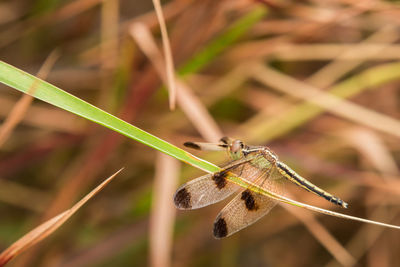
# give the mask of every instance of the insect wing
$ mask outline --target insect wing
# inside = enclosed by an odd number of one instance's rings
[[[222,200],[238,190],[239,186],[236,185],[228,180],[229,175],[239,173],[243,170],[244,164],[249,162],[248,158],[247,159],[237,160],[226,166],[221,171],[202,176],[188,182],[180,187],[176,192],[174,196],[174,202],[176,207],[184,210],[201,208],[202,207],[213,204]]]
[[[214,236],[217,238],[221,238],[229,236],[238,231],[252,224],[264,216],[276,205],[277,201],[273,199],[255,192],[249,189],[244,189],[234,199],[226,205],[216,218],[214,225]],[[274,178],[280,177],[276,169],[272,168],[269,173],[264,170],[253,171],[251,179],[253,178],[255,184],[266,190],[282,194],[283,190],[282,185],[279,180]],[[258,177],[254,179],[254,175],[258,175]],[[244,174],[243,177],[247,177]]]
[[[213,174],[208,174],[197,178],[181,186],[176,192],[174,196],[174,203],[177,208],[186,210],[191,209],[195,209],[210,205],[220,201],[226,198],[237,190],[238,186],[232,183],[227,180],[227,172],[217,172]]]
[[[193,149],[205,151],[223,151],[227,149],[227,145],[222,143],[211,143],[193,142],[185,142],[184,145],[185,146]]]

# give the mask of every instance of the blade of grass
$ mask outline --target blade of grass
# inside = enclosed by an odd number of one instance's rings
[[[22,92],[28,93],[29,89],[33,83],[38,83],[37,87],[35,91],[32,95],[36,98],[82,117],[111,129],[133,139],[187,163],[198,167],[203,170],[210,172],[218,171],[219,168],[182,150],[122,120],[74,96],[48,83],[3,62],[0,62],[0,82],[1,82]]]
[[[273,192],[267,191],[259,187],[258,186],[242,177],[238,177],[231,174],[229,176],[229,180],[234,183],[242,187],[248,188],[253,191],[263,195],[267,196],[283,203],[302,208],[323,214],[335,217],[352,220],[381,226],[400,230],[400,226],[388,224],[361,218],[340,213],[320,208],[310,205],[299,202],[283,196],[277,194]]]
[[[80,170],[77,174],[78,177],[86,174],[85,178],[85,182],[86,182],[94,177],[94,173],[99,172],[97,167],[96,171],[90,170],[90,166],[93,164],[93,160],[96,155],[96,152],[103,149],[105,147],[101,144],[100,147],[91,153],[89,155],[87,160],[85,166],[81,172]],[[55,203],[51,208],[48,214],[52,214],[52,210],[54,211],[60,204],[62,200],[67,198],[69,202],[71,200],[75,197],[70,195],[66,196],[68,190],[72,189],[78,183],[75,183],[76,179],[73,179],[67,186],[67,190],[63,190],[59,193],[62,193],[58,199]],[[215,46],[214,43],[223,43],[226,38],[224,34],[222,34],[222,38],[217,37],[211,44],[211,48],[209,50],[206,45],[203,51],[216,50],[212,48]],[[213,60],[213,57],[210,57],[206,60],[201,61],[202,65],[199,67],[203,67],[206,64]],[[112,146],[116,146],[114,141],[110,141],[114,143],[113,145],[105,145],[106,149],[110,151]],[[221,52],[222,50],[227,48],[229,46],[223,45],[221,47],[222,49],[216,52]],[[242,27],[243,24],[237,23],[238,27]],[[31,261],[28,257],[25,262],[27,263]],[[245,18],[251,16],[252,12],[250,12],[250,15],[245,15]],[[257,20],[253,20],[253,24],[257,22]],[[111,140],[106,138],[106,142]],[[196,158],[192,158],[192,160],[196,161]],[[72,192],[73,196],[77,192]],[[215,170],[218,168],[214,165]],[[242,33],[246,32],[242,29]],[[212,55],[214,53],[207,53]],[[248,29],[251,25],[248,25]],[[231,30],[236,30],[234,28]],[[95,159],[98,161],[98,158]]]
[[[99,185],[77,203],[71,208],[63,212],[40,225],[22,237],[0,254],[0,267],[3,266],[13,258],[30,247],[39,242],[51,234],[61,226],[65,222],[77,211],[90,199],[105,187],[118,173],[122,171],[121,169],[108,178]]]
[[[132,125],[92,105],[48,83],[37,78],[1,61],[0,62],[0,82],[1,82],[25,93],[29,92],[32,83],[37,82],[38,86],[33,95],[35,97],[49,103],[78,115],[104,126],[162,152],[184,162],[208,172],[215,172],[221,170],[218,166],[196,157],[189,153]],[[391,228],[400,229],[400,226],[391,225],[339,213],[323,209],[292,200],[288,198],[278,195],[273,192],[266,191],[247,181],[241,177],[237,177],[229,174],[229,180],[245,188],[249,188],[254,191],[277,200],[284,203],[300,207],[327,215],[363,222]]]
[[[189,118],[206,140],[210,142],[218,140],[221,134],[214,134],[214,138],[206,138],[211,136],[204,132],[215,128],[212,123],[207,125],[202,127],[199,122],[204,121],[203,117],[208,118],[213,122],[212,118],[208,115],[207,111],[203,109],[194,107],[201,105],[200,103],[196,104],[196,102],[199,102],[194,95],[183,99],[183,96],[188,95],[188,96],[192,95],[191,91],[186,86],[183,81],[177,79],[178,99],[179,104]],[[154,66],[164,83],[167,84],[164,68],[165,63],[163,61],[160,51],[157,51],[157,46],[155,41],[151,34],[150,30],[144,25],[139,23],[134,23],[131,27],[131,34],[141,49],[152,62]],[[340,262],[345,266],[347,266],[354,261],[351,256],[336,240],[329,232],[310,215],[309,214],[310,220],[302,220],[311,231],[327,250]],[[299,210],[298,210],[293,207],[289,211],[294,213],[298,218],[302,219],[305,215]],[[156,249],[152,246],[153,249],[151,255],[155,255],[150,259],[156,259],[163,258],[163,256],[156,257],[156,253],[160,253],[161,249]],[[193,116],[193,114],[197,114],[202,115],[197,110],[204,110],[203,116]],[[159,262],[168,263],[167,259],[163,261],[159,260]],[[152,264],[155,266],[160,266],[160,264]]]
[[[180,106],[185,113],[205,139],[210,142],[218,140],[222,135],[220,131],[214,131],[218,128],[212,118],[204,107],[194,95],[190,89],[185,85],[183,81],[177,78],[177,87],[178,91],[177,98]],[[335,258],[345,266],[347,266],[354,261],[351,256],[321,224],[309,214],[310,220],[302,220],[303,216],[308,216],[291,206],[289,210],[304,222],[306,226],[327,249]],[[144,24],[134,23],[131,27],[131,34],[141,49],[151,61],[164,83],[167,84],[164,66],[165,64],[160,51],[158,51],[156,43],[149,30]],[[166,257],[162,256],[155,256],[163,249],[160,243],[161,248],[157,249],[153,246],[152,247],[151,259],[159,259],[153,261],[153,266],[161,266],[160,263],[167,263],[170,261],[164,260],[158,260]],[[214,134],[210,136],[209,131]],[[168,231],[160,231],[162,233]],[[154,262],[159,262],[156,265]]]
[[[199,99],[194,94],[185,82],[176,77],[175,84],[177,93],[176,96],[180,107],[200,134],[202,135],[204,139],[210,142],[217,142],[223,135],[217,124]],[[167,75],[164,69],[165,64],[161,53],[158,48],[154,39],[151,34],[150,29],[143,24],[137,23],[132,24],[130,33],[135,40],[139,47],[152,63],[162,81],[166,84],[168,83],[167,79]]]
[[[229,47],[252,26],[262,18],[266,13],[267,9],[262,6],[258,6],[238,20],[229,28],[217,38],[206,46],[194,56],[177,72],[181,75],[189,74],[199,70],[214,59],[217,55]],[[181,89],[178,95],[178,100],[181,104],[182,108],[191,119],[198,122],[193,124],[197,127],[198,131],[210,141],[217,141],[222,135],[219,129],[212,119],[208,116],[207,111],[194,96],[183,82],[176,81]],[[130,30],[131,34],[141,48],[153,63],[161,78],[165,76],[159,66],[163,65],[162,58],[155,53],[158,50],[156,45],[149,41],[145,41],[145,39],[151,39],[151,34],[147,33],[148,29],[142,23],[136,22],[130,25]],[[208,124],[208,128],[203,126]],[[164,81],[165,84],[169,83]]]

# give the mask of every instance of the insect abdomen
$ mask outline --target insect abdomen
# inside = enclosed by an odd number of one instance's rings
[[[332,195],[320,188],[316,186],[290,169],[287,165],[281,162],[277,162],[279,172],[286,178],[301,187],[320,196],[333,203],[342,207],[347,208],[348,204],[339,198]]]

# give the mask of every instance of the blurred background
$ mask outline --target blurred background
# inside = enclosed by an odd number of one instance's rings
[[[169,110],[168,92],[163,84],[162,39],[152,1],[101,0],[37,1],[16,0],[0,2],[0,59],[43,79],[181,148],[184,141],[217,141],[222,135],[239,138],[250,144],[267,145],[285,162],[304,177],[350,204],[346,211],[287,182],[287,194],[297,200],[324,208],[400,226],[400,187],[399,178],[400,142],[400,61],[400,10],[398,1],[312,0],[308,1],[272,0],[257,1],[243,0],[175,0],[162,2],[164,14],[179,82],[176,110]],[[118,177],[51,236],[10,262],[9,266],[341,266],[400,266],[400,232],[309,212],[303,209],[279,205],[258,222],[228,238],[220,240],[213,239],[212,230],[215,217],[227,201],[194,211],[177,211],[173,205],[173,194],[179,185],[204,173],[114,132],[35,99],[10,136],[1,135],[0,188],[0,251],[39,224],[68,208],[116,170],[126,167]],[[17,91],[0,85],[0,115],[3,123],[21,96]],[[228,161],[226,153],[189,152],[221,166]],[[39,72],[43,64],[50,61],[46,71]]]

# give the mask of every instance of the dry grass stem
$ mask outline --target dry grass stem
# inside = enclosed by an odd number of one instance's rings
[[[268,53],[272,57],[279,60],[296,61],[302,61],[306,60],[309,61],[319,60],[323,61],[328,60],[345,61],[345,62],[357,60],[367,61],[368,60],[381,60],[379,61],[400,59],[400,46],[395,44],[367,44],[361,43],[359,44],[289,44],[274,48],[274,50]],[[264,44],[259,43],[255,49]],[[384,51],[384,53],[379,53],[379,51]],[[351,53],[346,51],[354,51]]]
[[[75,16],[79,14],[92,8],[101,2],[103,0],[76,0],[70,2],[64,6],[46,16],[46,15],[39,18],[27,18],[27,19],[17,23],[0,34],[1,37],[0,42],[0,48],[7,46],[16,41],[20,38],[38,29],[44,25],[48,23],[53,23],[62,21]]]
[[[34,105],[30,105],[28,109],[30,111],[24,113],[22,117],[20,117],[21,121],[18,122],[15,126],[19,124],[32,126],[36,128],[61,132],[76,134],[82,133],[82,127],[83,125],[76,116],[54,108],[45,106]],[[7,96],[1,96],[0,101],[0,116],[5,118],[11,115],[13,108],[16,108],[15,99]],[[22,102],[30,102],[26,100],[21,100],[27,98],[28,100],[31,96],[27,95],[23,95],[20,100]],[[7,124],[5,120],[2,127]],[[42,120],[44,116],[46,116],[46,120]]]
[[[44,211],[49,200],[49,196],[45,193],[39,190],[36,190],[30,187],[21,185],[21,184],[3,179],[0,179],[0,200],[7,203],[20,207],[31,210],[35,212],[42,212]]]
[[[11,134],[13,130],[23,118],[25,115],[33,100],[33,98],[30,94],[34,93],[38,85],[37,83],[33,83],[27,94],[24,94],[12,109],[2,125],[0,129],[0,147],[3,145]],[[58,57],[58,52],[54,51],[49,54],[36,76],[41,79],[45,79],[56,61]]]
[[[169,90],[169,99],[170,109],[175,110],[176,94],[175,73],[173,59],[168,35],[165,21],[161,5],[159,0],[153,0],[153,3],[157,17],[160,27],[163,45],[163,48],[165,60],[165,71],[167,79],[167,82]]]
[[[183,81],[176,79],[177,87],[177,99],[180,106],[192,123],[207,141],[214,142],[220,139],[223,134],[216,123],[201,102],[192,92]],[[131,28],[131,34],[142,50],[150,60],[157,71],[162,80],[166,81],[166,75],[163,67],[165,65],[160,52],[149,30],[142,24],[134,23]]]
[[[365,129],[351,129],[340,133],[340,135],[359,151],[368,161],[373,166],[382,174],[390,174],[399,175],[399,170],[391,154],[381,139],[374,133]],[[373,229],[367,225],[363,225],[348,243],[347,247],[358,259],[368,251],[383,233],[385,233],[383,229]],[[388,214],[386,205],[388,204],[386,199],[384,199],[379,201],[379,205],[371,210],[370,217],[380,219],[380,220],[391,221],[398,215],[398,212],[392,212]],[[383,183],[389,182],[391,179],[385,175],[383,178]],[[327,266],[333,266],[334,262],[330,262]],[[382,183],[382,180],[377,182]]]
[[[45,57],[55,48],[63,53],[54,70],[51,55],[42,66],[40,76],[46,80],[36,92],[37,96],[61,106],[90,112],[89,106],[71,105],[68,99],[54,97],[51,84],[185,150],[183,143],[189,141],[217,142],[222,136],[237,138],[250,145],[267,145],[292,169],[319,187],[347,202],[350,206],[346,211],[318,196],[289,183],[282,196],[272,192],[271,199],[292,204],[275,209],[262,220],[223,240],[213,239],[213,224],[215,217],[228,201],[191,212],[175,212],[173,197],[180,176],[187,180],[204,175],[202,170],[179,164],[174,160],[107,128],[40,101],[32,103],[32,98],[4,86],[0,92],[0,188],[0,251],[37,226],[2,254],[2,261],[35,244],[8,264],[21,267],[38,266],[79,267],[90,266],[232,266],[400,266],[399,198],[400,120],[399,98],[400,72],[400,6],[393,1],[312,0],[307,2],[272,0],[255,1],[241,0],[206,0],[136,1],[104,0],[36,1],[14,0],[0,3],[0,56],[5,67],[11,65],[34,74]],[[47,242],[35,243],[47,236],[70,216],[72,206],[99,184],[98,177],[105,177],[122,162],[127,168],[127,175],[90,205]],[[1,72],[2,82],[34,93],[36,83],[27,84],[20,71]],[[195,156],[224,167],[232,159],[225,153],[187,150]]]
[[[348,50],[344,52],[336,58],[326,66],[322,68],[307,79],[306,82],[316,87],[321,88],[325,88],[330,86],[337,81],[346,74],[357,67],[372,55],[376,55],[383,52],[389,44],[393,43],[399,39],[392,26],[386,26],[381,29],[373,34],[367,39],[360,43],[359,45],[379,42],[381,44],[387,44],[387,46],[378,47],[374,50],[367,51],[370,53],[365,55],[365,59],[354,60],[348,61],[343,60],[351,56],[359,51],[359,46],[357,45]]]
[[[51,234],[56,230],[63,224],[75,213],[90,199],[105,187],[122,169],[114,174],[108,178],[88,194],[72,207],[69,209],[50,219],[37,227],[25,235],[15,242],[0,254],[0,266],[4,266],[10,260],[15,257],[22,252],[44,239]]]
[[[288,210],[288,211],[299,219],[312,234],[329,252],[341,265],[346,266],[352,266],[356,261],[352,256],[332,235],[324,226],[322,226],[312,214],[306,213],[300,210],[296,207],[284,205],[283,207]]]
[[[400,137],[400,123],[396,120],[392,118],[371,110],[321,91],[314,87],[306,84],[291,77],[260,64],[256,64],[252,66],[254,78],[266,85],[274,88],[293,96],[306,100],[331,112],[342,117],[385,133],[398,137]]]
[[[171,257],[173,233],[173,228],[175,221],[175,216],[176,210],[171,200],[171,195],[173,195],[178,183],[180,168],[179,162],[175,159],[162,153],[158,152],[156,162],[156,170],[154,184],[152,208],[150,218],[150,258],[151,266],[158,267],[166,267],[171,266]]]
[[[100,107],[105,107],[104,103],[108,102],[111,97],[112,93],[112,80],[113,74],[117,65],[118,49],[119,27],[119,0],[103,0],[101,8],[102,12],[101,23],[101,66],[100,70],[102,79],[101,84],[101,92],[99,98]]]

